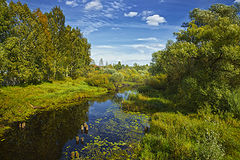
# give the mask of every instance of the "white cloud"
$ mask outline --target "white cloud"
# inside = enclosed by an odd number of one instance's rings
[[[113,49],[115,47],[108,45],[98,45],[96,46],[95,47],[95,48],[106,49]]]
[[[145,22],[149,25],[153,26],[157,26],[161,23],[162,23],[166,22],[165,18],[158,15],[152,15],[154,16],[149,16],[145,19],[148,20]]]
[[[240,3],[240,0],[235,0],[234,2],[236,3]]]
[[[143,44],[141,43],[138,43],[134,44],[126,44],[118,45],[114,44],[106,45],[92,45],[91,54],[91,58],[93,58],[97,63],[102,58],[110,64],[115,63],[115,64],[119,61],[123,62],[121,63],[131,65],[135,63],[135,62],[139,64],[149,64],[151,61],[152,57],[152,53],[156,52],[162,49],[164,49],[165,45],[166,44],[156,43],[147,43]]]
[[[101,10],[103,7],[102,2],[101,4],[100,0],[94,0],[90,2],[85,5],[85,10]]]
[[[140,53],[146,53],[146,51],[149,52],[154,52],[158,51],[162,49],[164,49],[165,45],[163,44],[153,43],[155,44],[136,44],[128,45],[124,45],[122,46],[131,47],[138,50]]]
[[[111,3],[111,6],[116,9],[118,9],[122,7],[122,4],[116,1],[115,1]]]
[[[141,41],[158,41],[158,39],[154,37],[150,37],[148,38],[139,38],[136,40]]]
[[[105,13],[105,17],[112,18],[113,18],[113,15],[109,13],[107,13],[106,15]]]
[[[133,17],[138,15],[138,12],[130,12],[127,14],[128,13],[124,13],[124,16],[127,17]]]
[[[120,28],[118,27],[113,27],[110,29],[115,30],[120,30]]]
[[[86,3],[88,1],[86,0],[82,0],[83,3]]]
[[[164,44],[156,43],[151,43],[149,44],[134,44],[128,45],[130,44],[122,45],[93,45],[92,47],[91,54],[92,52],[91,57],[97,62],[102,58],[110,63],[115,63],[115,64],[119,61],[123,62],[121,63],[131,65],[135,63],[135,62],[139,64],[147,64],[151,62],[152,57],[152,53],[160,50],[164,48],[165,46]]]
[[[123,64],[133,65],[135,63],[142,64],[149,64],[151,61],[152,57],[152,53],[148,54],[140,54],[139,52],[131,53],[127,53],[116,50],[112,50],[100,49],[96,48],[95,50],[93,47],[92,52],[92,58],[96,61],[94,62],[99,62],[99,61],[102,57],[104,61],[108,61],[110,65],[111,64],[115,63],[114,64],[118,63],[118,61],[121,61],[122,65]]]
[[[72,6],[70,7],[74,7],[78,6],[78,3],[75,1],[77,0],[69,1],[68,0],[64,3],[67,5]]]
[[[146,10],[142,12],[141,15],[143,20],[146,20],[146,18],[154,13],[155,12],[151,11]]]

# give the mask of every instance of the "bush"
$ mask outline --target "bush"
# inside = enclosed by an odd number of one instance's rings
[[[89,85],[94,86],[102,87],[106,88],[110,90],[114,90],[115,88],[113,84],[113,82],[112,84],[109,80],[111,76],[110,74],[100,74],[100,73],[96,71],[94,72],[93,72],[89,74],[88,73],[88,78],[85,80]]]
[[[103,73],[109,74],[113,74],[117,71],[115,69],[109,68],[104,68],[103,71]]]
[[[121,84],[118,84],[124,80],[124,76],[120,73],[117,72],[115,73],[110,77],[110,81],[114,83],[115,87],[117,87]]]
[[[236,118],[240,118],[240,90],[237,90],[229,94],[228,98],[228,102],[230,110],[230,112],[232,112],[235,116]]]
[[[164,89],[168,86],[165,85],[167,85],[166,81],[167,79],[167,75],[163,74],[160,74],[156,76],[153,76],[145,80],[145,84],[155,89]]]
[[[207,131],[203,137],[201,141],[198,142],[197,147],[197,155],[196,155],[198,159],[215,160],[219,160],[223,159],[223,158],[225,154],[223,148],[222,150],[222,145],[218,143],[219,135],[216,133],[212,131],[210,132]]]

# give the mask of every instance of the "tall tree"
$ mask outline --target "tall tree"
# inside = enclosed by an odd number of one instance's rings
[[[62,11],[59,7],[54,7],[51,11],[51,12],[47,14],[48,19],[49,29],[51,33],[52,43],[54,47],[55,51],[55,55],[56,57],[53,63],[54,65],[54,76],[55,78],[59,78],[61,79],[64,75],[64,64],[65,48],[64,36],[65,34],[65,17]]]
[[[103,66],[104,64],[102,57],[99,61],[99,66]]]
[[[70,26],[65,26],[65,17],[61,9],[58,7],[53,8],[51,12],[43,14],[40,9],[33,11],[30,10],[27,5],[20,2],[15,3],[11,2],[7,5],[6,1],[0,0],[0,24],[1,22],[0,31],[1,36],[0,41],[0,81],[4,85],[16,85],[26,83],[31,83],[35,84],[44,81],[48,81],[54,79],[62,79],[68,76],[75,78],[81,75],[81,74],[91,62],[90,53],[90,45],[87,40],[82,34],[78,28],[73,28]]]
[[[190,14],[191,22],[185,23],[187,26],[186,30],[181,30],[175,34],[177,37],[177,41],[169,45],[163,50],[153,54],[153,62],[151,70],[156,74],[162,73],[167,75],[168,85],[171,86],[175,86],[176,91],[178,94],[180,104],[187,106],[196,106],[196,108],[207,104],[224,110],[228,109],[227,100],[228,94],[240,85],[239,77],[240,75],[240,26],[238,12],[239,10],[234,6],[229,6],[218,4],[212,6],[207,10],[194,9]]]
[[[6,0],[0,0],[0,43],[4,41],[7,37],[9,34],[10,27],[11,23],[11,16],[9,12],[9,8],[8,8]]]

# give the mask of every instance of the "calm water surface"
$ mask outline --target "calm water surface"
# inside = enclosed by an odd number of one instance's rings
[[[46,160],[63,159],[70,159],[71,153],[73,151],[78,151],[82,157],[90,156],[88,157],[96,156],[95,153],[99,152],[109,156],[113,150],[123,150],[128,148],[130,143],[137,142],[141,139],[144,134],[144,127],[148,125],[148,116],[140,113],[126,112],[121,109],[121,103],[128,95],[132,91],[126,91],[123,93],[118,93],[114,95],[110,95],[95,99],[95,100],[81,102],[79,105],[73,106],[66,109],[54,111],[48,111],[42,112],[30,118],[26,123],[26,125],[23,129],[19,128],[19,123],[15,123],[10,131],[6,133],[4,141],[0,142],[0,160],[10,159],[19,160],[42,159]],[[81,132],[81,126],[83,123],[87,123],[89,127],[88,132]],[[75,142],[78,135],[80,141],[79,143]],[[81,138],[85,140],[81,143]]]

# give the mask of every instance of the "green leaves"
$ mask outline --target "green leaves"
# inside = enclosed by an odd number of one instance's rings
[[[1,37],[0,39],[0,43],[3,43],[1,51],[0,62],[1,78],[4,83],[2,85],[20,85],[25,83],[32,84],[30,83],[36,84],[45,81],[49,81],[53,79],[63,79],[69,76],[73,78],[80,76],[85,69],[90,63],[90,45],[83,36],[79,29],[75,29],[65,25],[65,17],[61,9],[58,7],[53,8],[51,12],[43,14],[40,9],[33,11],[30,10],[26,4],[10,2],[8,7],[5,0],[0,0],[0,25],[1,23],[0,32]]]
[[[177,92],[178,98],[174,100],[180,105],[195,108],[202,106],[206,103],[212,106],[216,105],[218,109],[228,110],[227,106],[226,98],[229,91],[232,91],[240,86],[238,75],[240,74],[240,49],[239,45],[240,39],[240,21],[237,8],[236,7],[217,4],[210,7],[209,10],[194,9],[190,14],[191,22],[187,23],[186,29],[175,33],[177,41],[168,44],[166,48],[163,50],[153,54],[153,63],[150,70],[154,75],[162,73],[167,75],[167,85],[170,87],[174,86],[174,87]]]

